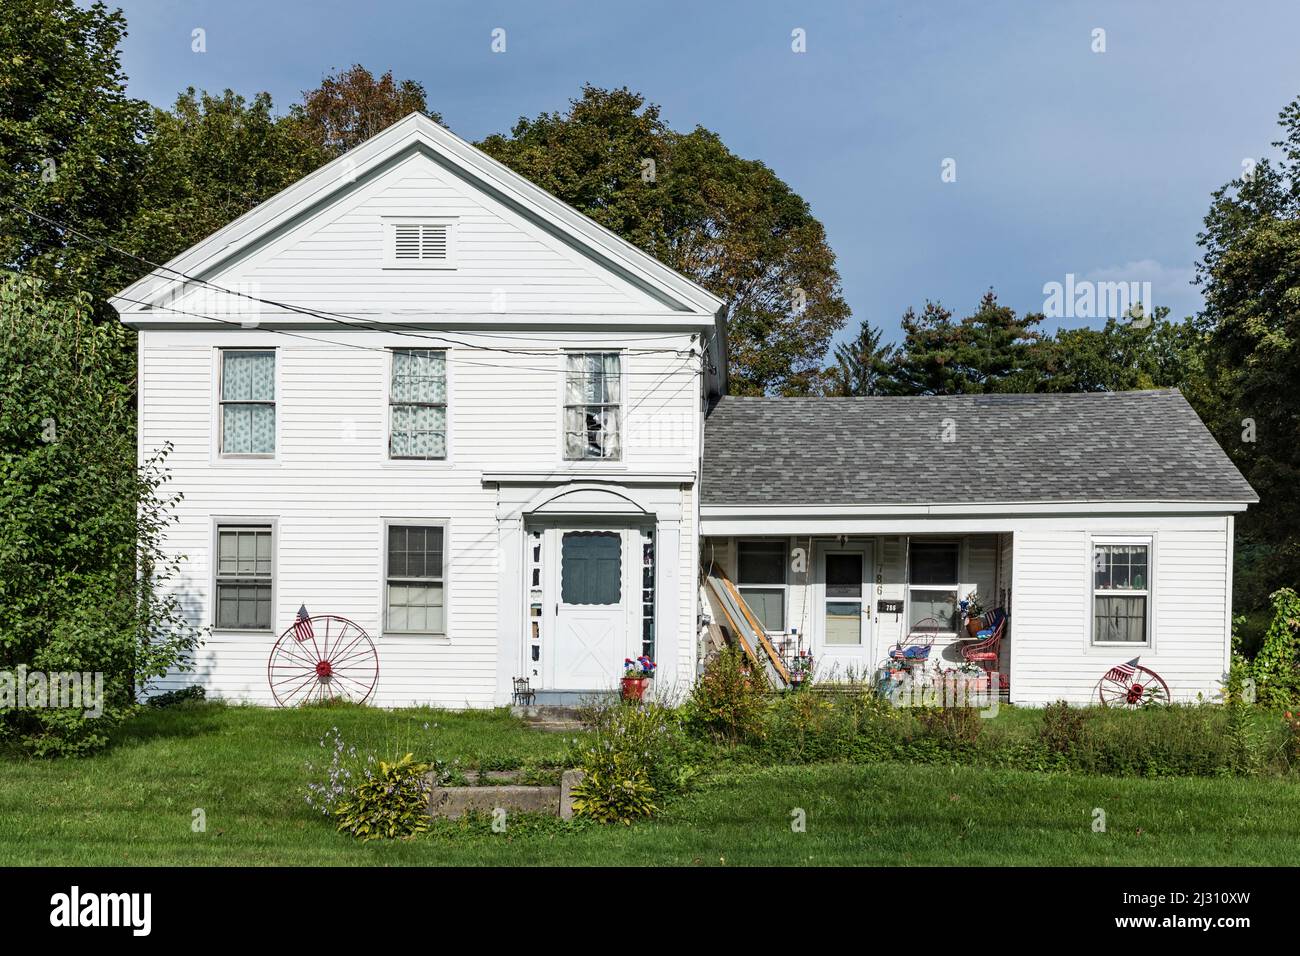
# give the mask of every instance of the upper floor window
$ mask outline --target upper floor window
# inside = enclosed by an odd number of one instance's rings
[[[272,457],[276,452],[275,350],[235,350],[227,349],[221,351],[220,386],[220,454],[227,456]]]
[[[435,460],[445,459],[447,451],[446,351],[423,349],[393,350],[390,389],[390,430],[389,453],[392,458]]]
[[[1104,644],[1114,643],[1134,645],[1150,644],[1150,539],[1137,540],[1093,541],[1093,643]]]
[[[566,460],[620,460],[622,449],[622,394],[621,357],[617,352],[567,353],[564,419],[564,456]]]

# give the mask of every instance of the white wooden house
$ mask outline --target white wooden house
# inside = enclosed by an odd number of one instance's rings
[[[1008,606],[1014,623],[1007,650],[1013,700],[1084,699],[1102,667],[1139,652],[1157,661],[1179,697],[1214,692],[1228,656],[1233,515],[1256,498],[1177,393],[1012,399],[718,400],[726,389],[725,303],[420,115],[412,115],[253,210],[122,292],[113,303],[138,337],[140,457],[170,442],[171,488],[184,494],[166,546],[184,559],[177,591],[194,623],[209,630],[192,672],[170,676],[157,690],[201,682],[213,696],[270,703],[267,657],[299,608],[344,616],[369,632],[380,655],[375,703],[482,707],[509,703],[515,677],[555,700],[615,686],[625,658],[648,652],[659,663],[658,692],[682,692],[700,663],[700,560],[725,563],[778,638],[805,640],[826,665],[873,665],[923,604],[933,611],[972,589]],[[1093,587],[1095,561],[1145,561],[1145,588],[1126,595],[1121,631],[1096,629],[1119,605]],[[840,586],[828,637],[826,569],[837,579],[860,576],[856,631]],[[899,612],[880,611],[884,598],[903,602]],[[800,547],[812,562],[795,572]],[[951,418],[958,440],[942,438]]]

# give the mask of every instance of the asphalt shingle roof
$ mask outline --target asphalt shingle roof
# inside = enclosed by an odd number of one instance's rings
[[[723,397],[712,406],[706,420],[701,502],[706,505],[943,504],[1075,501],[1189,501],[1256,502],[1257,496],[1177,389],[1106,393],[838,398],[773,398]],[[942,440],[947,423],[955,441]]]

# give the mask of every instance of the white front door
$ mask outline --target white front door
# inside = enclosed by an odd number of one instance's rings
[[[830,679],[844,677],[850,671],[864,678],[873,666],[872,627],[872,553],[869,543],[849,544],[845,546],[824,546],[819,554],[815,609],[820,660],[816,661],[818,676]]]
[[[634,581],[632,556],[637,553],[630,545],[634,532],[616,528],[559,528],[547,529],[550,540],[547,590],[552,613],[552,642],[545,669],[547,689],[584,691],[614,689],[623,673],[622,663],[629,654],[629,608],[637,606],[630,582]]]

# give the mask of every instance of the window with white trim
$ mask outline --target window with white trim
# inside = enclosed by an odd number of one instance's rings
[[[622,441],[622,390],[621,357],[618,352],[576,352],[566,354],[564,425],[564,456],[566,460],[595,460],[616,461],[621,459]]]
[[[386,549],[384,629],[386,633],[445,634],[444,554],[445,526],[430,524],[394,524],[386,525]]]
[[[392,353],[389,402],[390,408],[390,429],[389,456],[395,459],[439,460],[447,458],[447,416],[446,351],[430,349],[395,349]]]
[[[787,561],[787,541],[782,540],[742,540],[737,542],[737,587],[743,599],[767,632],[782,633],[785,629],[787,589],[786,565]]]
[[[1150,591],[1151,539],[1094,539],[1092,545],[1092,569],[1093,609],[1092,640],[1093,644],[1150,645],[1151,595]]]
[[[909,545],[908,614],[909,630],[913,630],[922,622],[931,619],[937,622],[939,631],[956,632],[959,626],[958,616],[960,587],[959,579],[960,547],[957,542],[913,541]]]
[[[215,594],[214,624],[217,629],[244,630],[271,630],[273,617],[274,527],[268,524],[221,524],[216,527]]]
[[[219,392],[220,420],[220,455],[230,457],[273,457],[276,449],[275,350],[252,350],[224,349],[220,351]]]

